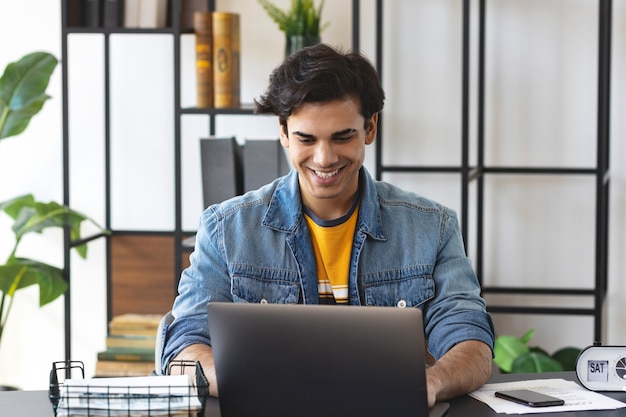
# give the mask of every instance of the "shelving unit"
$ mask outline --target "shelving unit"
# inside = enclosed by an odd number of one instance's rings
[[[611,22],[612,0],[598,0],[599,32],[598,36],[597,127],[597,162],[594,168],[526,167],[519,166],[501,167],[485,165],[485,47],[487,0],[478,0],[478,37],[476,122],[477,126],[476,163],[470,163],[470,111],[472,107],[470,101],[470,68],[471,50],[470,37],[472,0],[464,0],[462,18],[462,102],[461,163],[457,166],[396,166],[383,164],[382,136],[376,141],[376,177],[381,180],[384,173],[400,172],[405,173],[448,173],[460,176],[461,199],[460,220],[463,236],[467,247],[470,241],[475,242],[476,265],[475,269],[481,283],[484,276],[485,253],[484,246],[485,211],[485,178],[513,174],[524,176],[541,175],[585,176],[595,178],[596,189],[595,198],[596,211],[595,226],[595,275],[593,288],[551,288],[482,286],[483,294],[501,294],[527,297],[548,296],[559,297],[563,296],[592,297],[594,306],[590,308],[539,306],[487,305],[490,313],[533,314],[576,316],[592,316],[594,321],[594,341],[604,341],[604,307],[607,290],[609,191],[610,176],[609,167],[610,72],[611,54]],[[383,0],[377,0],[377,65],[382,74]],[[470,185],[476,186],[476,207],[470,207]],[[476,237],[472,240],[469,235],[469,225],[473,220],[476,224]],[[476,218],[470,218],[470,209],[476,210]]]
[[[463,0],[462,29],[462,130],[460,140],[462,144],[461,164],[457,166],[396,166],[383,164],[383,132],[384,113],[379,120],[379,136],[376,142],[376,178],[381,179],[384,173],[440,173],[460,175],[461,193],[460,221],[465,242],[469,242],[469,224],[473,221],[477,224],[475,241],[476,269],[479,278],[483,276],[484,252],[484,178],[506,174],[533,175],[573,175],[594,176],[596,183],[596,208],[595,285],[594,289],[483,287],[484,294],[509,294],[532,297],[539,295],[570,295],[594,297],[594,308],[515,307],[492,305],[488,309],[494,313],[586,315],[594,317],[594,340],[602,340],[604,302],[607,289],[608,219],[609,193],[609,131],[611,23],[611,0],[598,0],[599,9],[597,149],[597,166],[593,168],[561,168],[497,167],[487,166],[484,161],[485,77],[485,18],[487,11],[486,0],[477,0],[479,11],[477,74],[478,91],[477,112],[477,164],[470,163],[470,60],[471,56],[470,31],[471,26],[470,11],[472,0]],[[108,321],[112,313],[111,285],[112,239],[121,236],[130,236],[166,238],[172,242],[172,291],[176,286],[183,267],[183,258],[188,251],[182,242],[189,234],[182,227],[181,123],[184,117],[192,115],[205,115],[209,117],[208,134],[215,134],[217,117],[224,115],[253,115],[253,108],[249,106],[233,109],[212,109],[182,108],[181,103],[181,30],[178,17],[180,13],[180,0],[171,0],[172,27],[156,29],[100,28],[67,27],[68,0],[62,0],[62,38],[63,130],[64,204],[71,204],[69,152],[68,60],[68,37],[74,34],[101,34],[104,39],[104,74],[105,202],[105,227],[111,231],[111,196],[110,125],[111,121],[110,94],[110,34],[164,34],[173,36],[174,88],[174,134],[173,147],[174,169],[174,228],[167,232],[153,231],[112,230],[112,236],[94,236],[81,242],[102,238],[106,239]],[[376,0],[376,38],[376,65],[382,77],[384,68],[383,49],[384,1]],[[360,0],[352,0],[352,50],[360,50]],[[71,346],[70,291],[65,298],[65,346],[66,358],[71,358]],[[65,278],[71,283],[70,248],[76,245],[65,231]],[[471,206],[470,186],[476,186],[476,207]],[[207,0],[208,10],[215,10],[215,0]],[[470,210],[476,210],[476,219],[470,219]]]
[[[72,0],[61,0],[62,14],[62,46],[61,50],[63,101],[62,107],[63,119],[63,150],[64,204],[70,204],[71,200],[69,161],[70,154],[68,88],[70,81],[68,75],[68,37],[74,34],[98,34],[103,36],[104,102],[105,214],[105,222],[104,227],[111,231],[111,236],[100,235],[87,238],[80,243],[102,238],[106,239],[107,289],[107,323],[112,318],[113,306],[112,284],[113,280],[112,263],[118,252],[113,247],[113,241],[117,239],[120,247],[128,249],[129,245],[128,237],[142,240],[142,245],[149,245],[159,251],[158,260],[162,261],[169,256],[163,253],[163,241],[171,241],[171,259],[160,264],[161,269],[171,267],[171,281],[172,294],[175,295],[179,277],[185,265],[183,259],[190,249],[183,242],[191,233],[183,229],[182,218],[182,121],[185,116],[201,115],[210,117],[207,129],[208,136],[216,133],[216,121],[219,116],[228,115],[253,115],[253,106],[244,104],[238,108],[221,109],[209,108],[181,107],[181,35],[192,34],[192,30],[183,30],[180,26],[181,0],[170,1],[171,26],[166,28],[144,29],[138,28],[80,27],[68,26],[68,4]],[[174,181],[174,228],[168,231],[113,230],[111,218],[111,155],[110,46],[110,37],[114,34],[169,35],[173,36],[174,126],[173,151],[174,167],[173,171]],[[71,339],[70,290],[65,298],[65,357],[71,358]],[[352,18],[353,50],[359,50],[359,20],[360,0],[352,0]],[[71,282],[70,248],[80,242],[72,242],[67,230],[65,237],[65,246],[64,273],[67,283]],[[207,0],[207,9],[211,11],[216,9],[215,0]]]

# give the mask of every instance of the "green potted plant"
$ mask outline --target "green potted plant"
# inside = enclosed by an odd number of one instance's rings
[[[286,57],[300,48],[316,44],[321,41],[321,32],[327,27],[329,23],[321,25],[321,14],[325,0],[321,0],[319,7],[315,7],[314,0],[291,0],[291,7],[287,10],[283,10],[268,0],[258,0],[271,19],[278,25],[279,29],[285,33],[286,43],[285,53]]]
[[[14,220],[12,228],[15,238],[14,245],[4,264],[0,264],[0,344],[8,320],[15,295],[19,290],[35,285],[39,286],[39,306],[43,306],[57,299],[68,289],[61,269],[37,260],[17,256],[17,248],[25,235],[33,232],[40,233],[46,229],[69,227],[71,239],[75,240],[81,237],[81,224],[85,221],[95,222],[86,216],[63,205],[53,202],[44,203],[36,200],[30,193],[0,203],[0,210]],[[22,57],[19,61],[8,64],[0,80],[0,140],[21,134],[26,128],[32,117],[38,113],[49,98],[46,92],[50,77],[58,62],[54,56],[45,52],[35,52]],[[76,252],[84,259],[87,254],[87,248],[84,244],[75,247]],[[103,229],[96,224],[97,229]]]
[[[497,337],[494,346],[494,362],[502,373],[534,373],[547,372],[574,371],[577,358],[581,351],[581,348],[571,347],[566,347],[558,350],[552,354],[537,346],[529,346],[529,342],[534,335],[535,331],[530,330],[520,338],[509,335],[502,335]]]

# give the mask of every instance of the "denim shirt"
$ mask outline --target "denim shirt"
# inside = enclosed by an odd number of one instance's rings
[[[480,293],[480,286],[465,252],[455,211],[384,182],[374,181],[364,167],[361,171],[361,201],[352,250],[349,275],[349,300],[352,305],[390,306],[421,309],[430,353],[437,359],[456,344],[466,340],[480,340],[493,348],[493,324]],[[319,303],[316,261],[308,229],[302,211],[297,172],[293,169],[289,174],[259,189],[209,207],[202,215],[196,238],[195,251],[190,255],[191,266],[183,271],[172,311],[175,320],[164,332],[163,367],[187,345],[199,343],[210,345],[206,304],[211,301],[263,303],[296,303],[315,304]]]

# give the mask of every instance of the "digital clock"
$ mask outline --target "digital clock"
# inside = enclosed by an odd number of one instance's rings
[[[626,391],[626,346],[590,346],[583,350],[577,358],[576,369],[576,373],[579,380],[582,385],[587,388],[594,391]]]

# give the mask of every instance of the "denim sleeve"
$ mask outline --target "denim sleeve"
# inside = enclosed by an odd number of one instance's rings
[[[210,207],[203,213],[197,233],[194,252],[190,256],[190,266],[183,271],[178,287],[178,293],[171,312],[175,319],[166,330],[161,364],[163,371],[171,359],[187,346],[194,344],[205,344],[210,345],[210,338],[208,327],[207,303],[211,301],[232,301],[230,278],[223,253],[223,233],[221,229],[221,223]]]
[[[458,343],[468,340],[476,340],[484,342],[493,349],[494,339],[494,326],[491,316],[486,310],[486,304],[480,293],[480,286],[469,259],[466,255],[455,212],[447,209],[441,227],[441,242],[433,275],[435,281],[436,293],[434,298],[428,302],[424,309],[425,334],[428,339],[430,352],[437,359]]]

